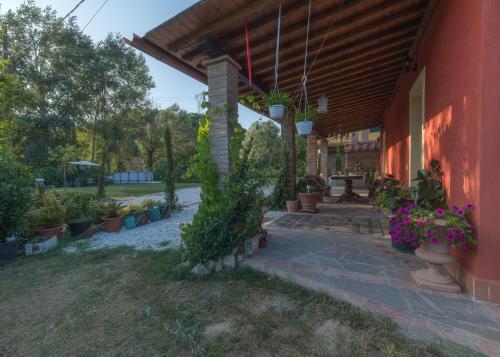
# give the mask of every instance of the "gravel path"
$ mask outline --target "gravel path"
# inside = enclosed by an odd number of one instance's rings
[[[197,210],[200,199],[200,188],[189,188],[177,190],[178,199],[178,203],[183,206],[183,210],[179,211],[173,212],[169,218],[155,222],[129,230],[122,228],[121,232],[113,233],[100,232],[88,239],[77,241],[66,249],[67,252],[78,252],[80,244],[86,249],[91,249],[112,248],[120,246],[131,246],[138,250],[150,249],[155,250],[161,250],[170,247],[178,247],[181,241],[179,224],[186,222],[190,222],[194,214]],[[130,203],[137,204],[146,199],[164,200],[163,194],[141,196],[122,202],[126,204]]]

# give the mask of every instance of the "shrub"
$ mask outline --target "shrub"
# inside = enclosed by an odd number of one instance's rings
[[[287,106],[290,106],[292,102],[290,97],[288,93],[286,92],[275,89],[271,91],[269,95],[265,96],[264,101],[267,106],[275,105],[279,104]]]
[[[47,197],[42,200],[38,208],[31,212],[31,222],[30,222],[35,230],[43,229],[47,229],[57,227],[64,223],[65,217],[65,209],[61,202],[55,197]]]
[[[65,207],[66,214],[65,215],[66,222],[70,223],[83,222],[90,220],[94,218],[97,207],[98,202],[96,201],[95,196],[89,193],[79,192],[70,192],[65,194],[63,198],[63,203]]]
[[[0,153],[0,242],[10,235],[14,234],[22,227],[25,222],[23,220],[30,208],[34,204],[35,191],[33,187],[33,177],[29,169],[17,163],[12,154],[3,152],[5,153]]]

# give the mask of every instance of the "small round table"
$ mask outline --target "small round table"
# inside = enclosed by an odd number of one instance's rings
[[[358,194],[353,191],[353,180],[358,179],[364,179],[364,175],[334,175],[330,177],[332,181],[339,180],[343,180],[345,183],[345,190],[343,194],[338,198],[336,202],[344,202],[342,201],[351,202],[360,202],[364,199]]]

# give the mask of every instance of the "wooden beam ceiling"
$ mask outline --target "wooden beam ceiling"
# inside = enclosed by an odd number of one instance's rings
[[[323,93],[329,98],[329,112],[320,115],[315,126],[322,135],[329,134],[341,121],[346,131],[378,124],[396,88],[405,63],[414,52],[423,29],[437,0],[313,0],[312,5],[308,65],[312,63],[318,52],[328,30],[331,30],[312,68],[308,67],[308,98],[314,104]],[[250,93],[246,76],[246,52],[244,36],[244,22],[248,20],[252,59],[253,81],[258,83],[262,93],[269,91],[274,81],[274,67],[276,36],[276,18],[280,0],[207,0],[197,4],[170,20],[147,33],[146,38],[135,37],[129,43],[139,49],[199,80],[206,82],[206,69],[200,64],[210,56],[200,45],[208,39],[242,66],[239,89],[241,94]],[[305,25],[307,18],[307,0],[281,0],[283,8],[282,15],[279,79],[279,88],[298,98],[303,70],[305,39]]]

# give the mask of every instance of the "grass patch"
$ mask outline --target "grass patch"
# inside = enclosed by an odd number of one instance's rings
[[[136,184],[115,184],[106,186],[106,195],[112,198],[121,199],[156,193],[163,193],[165,187],[164,183],[140,183]],[[57,188],[56,192],[62,193],[67,192],[87,192],[95,194],[97,193],[97,187],[94,186],[90,187],[79,187]],[[176,189],[190,188],[200,186],[196,183],[176,183]]]
[[[403,337],[392,320],[375,317],[349,304],[250,269],[242,268],[223,273],[202,277],[191,275],[189,267],[182,266],[180,253],[174,249],[161,252],[137,252],[128,247],[77,254],[65,254],[60,251],[41,256],[20,259],[15,263],[0,269],[1,288],[0,293],[0,355],[150,355],[215,356],[227,355],[254,356],[443,356],[440,345],[432,346]],[[451,356],[465,356],[474,354],[455,347]]]

